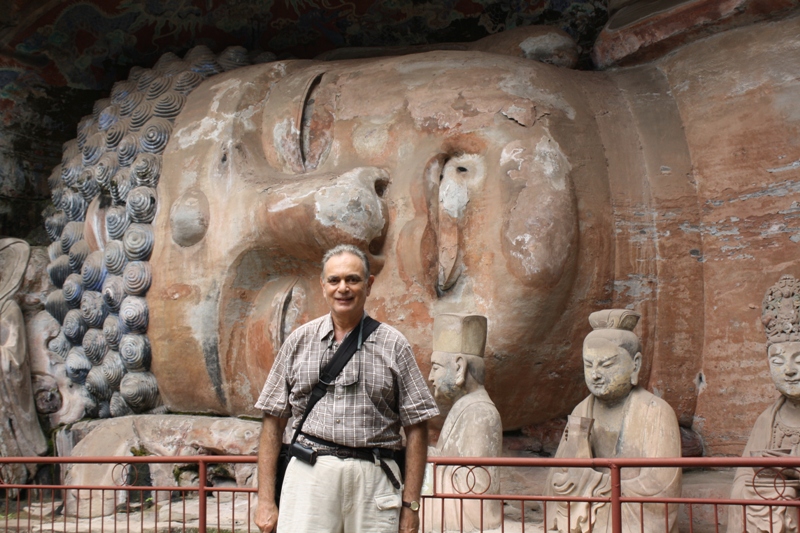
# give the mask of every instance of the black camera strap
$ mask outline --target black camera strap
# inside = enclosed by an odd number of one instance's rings
[[[301,420],[294,433],[291,443],[294,444],[300,433],[303,425],[312,409],[327,392],[329,386],[333,384],[336,378],[363,343],[379,326],[380,322],[365,314],[360,323],[357,335],[355,329],[347,335],[331,359],[322,371],[318,382],[313,388]]]

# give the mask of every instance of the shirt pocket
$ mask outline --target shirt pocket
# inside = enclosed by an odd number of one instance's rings
[[[360,372],[360,361],[356,353],[353,357],[343,369],[337,377],[334,382],[337,387],[346,387],[354,385],[359,382]]]

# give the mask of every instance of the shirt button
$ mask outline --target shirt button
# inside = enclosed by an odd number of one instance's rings
[[[336,419],[336,423],[339,424],[340,423],[340,419]]]
[[[337,395],[337,399],[342,399],[342,395]]]

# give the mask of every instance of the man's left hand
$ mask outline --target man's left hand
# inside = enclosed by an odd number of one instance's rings
[[[418,533],[420,524],[419,513],[415,512],[408,508],[403,507],[401,511],[399,533]]]

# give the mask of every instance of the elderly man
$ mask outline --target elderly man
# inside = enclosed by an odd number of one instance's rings
[[[366,255],[354,246],[340,245],[325,253],[320,282],[330,313],[300,327],[286,339],[256,405],[264,414],[259,453],[259,499],[255,521],[262,531],[290,532],[416,532],[419,527],[419,501],[427,449],[427,421],[439,413],[404,335],[383,323],[368,337],[359,340],[359,348],[305,420],[298,442],[316,452],[317,458],[313,465],[292,457],[283,485],[279,512],[274,493],[277,458],[287,419],[294,414],[296,425],[302,417],[312,389],[319,380],[319,373],[349,334],[361,336],[361,325],[365,317],[364,306],[374,280]],[[398,484],[401,477],[397,464],[385,452],[401,449],[401,426],[407,439],[404,485]],[[364,461],[364,451],[375,460]]]
[[[642,361],[640,339],[632,331],[638,322],[639,314],[628,310],[612,309],[592,313],[588,319],[594,330],[584,339],[583,356],[585,380],[591,394],[574,409],[555,457],[604,458],[627,457],[681,457],[681,446],[679,427],[673,410],[667,403],[638,385],[638,378]],[[552,502],[548,504],[546,530],[566,533],[611,532],[611,512],[608,503],[597,504]],[[679,497],[681,493],[681,470],[677,468],[631,468],[622,470],[621,490],[624,497]],[[546,486],[551,495],[570,497],[606,497],[610,495],[611,485],[609,473],[587,468],[556,468],[550,471]],[[665,506],[661,504],[622,504],[623,533],[655,533],[665,531]],[[677,531],[677,504],[666,507],[667,531]]]
[[[442,314],[434,318],[434,338],[429,379],[433,386],[435,399],[442,406],[451,405],[435,448],[428,449],[431,456],[496,457],[502,453],[502,424],[499,412],[484,387],[485,367],[483,359],[487,334],[487,318],[480,315]],[[502,519],[502,502],[495,500],[451,500],[432,500],[430,512],[426,512],[426,531],[458,531],[465,532],[489,530],[499,527]],[[438,467],[436,474],[438,490],[443,493],[479,495],[499,493],[499,475],[495,467],[478,467],[473,470],[458,467]]]

